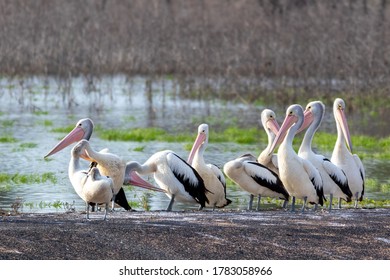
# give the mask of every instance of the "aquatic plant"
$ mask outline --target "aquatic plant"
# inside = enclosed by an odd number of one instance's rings
[[[0,173],[0,184],[5,185],[10,184],[14,185],[25,184],[32,184],[50,182],[54,184],[57,183],[57,179],[54,173],[52,172],[45,172],[47,173],[39,174],[22,174],[18,173],[14,174],[4,173]]]
[[[18,148],[13,148],[12,152],[18,152],[23,151],[27,149],[30,149],[35,148],[39,145],[36,143],[27,142],[25,143],[21,143]]]
[[[166,135],[166,131],[162,129],[158,128],[136,128],[134,129],[111,129],[107,130],[99,129],[96,131],[100,138],[111,141],[134,141],[139,142],[148,141],[152,141],[161,140],[162,136]]]
[[[133,147],[133,151],[139,152],[143,152],[145,148],[145,146],[139,146],[134,148]]]
[[[14,143],[18,141],[16,138],[15,138],[10,134],[4,134],[0,136],[0,143]]]

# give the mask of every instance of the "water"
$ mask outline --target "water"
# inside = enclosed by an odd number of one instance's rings
[[[37,77],[20,80],[0,79],[0,88],[1,136],[10,135],[18,140],[14,143],[0,143],[1,168],[0,173],[15,174],[42,174],[46,172],[52,172],[56,175],[57,183],[47,182],[36,184],[23,184],[7,186],[0,186],[0,209],[11,209],[15,202],[22,201],[24,212],[43,212],[62,211],[73,208],[77,210],[84,208],[84,204],[74,191],[68,179],[67,170],[71,146],[44,161],[43,156],[66,134],[50,132],[53,128],[73,125],[81,118],[90,117],[97,124],[106,128],[161,127],[173,134],[182,131],[193,132],[195,140],[198,125],[203,122],[211,122],[210,129],[217,127],[227,127],[232,123],[243,127],[257,125],[263,107],[200,99],[190,100],[181,97],[175,84],[169,80],[159,80],[150,87],[145,78],[140,77],[130,80],[122,76],[101,78],[92,82],[82,78],[75,78],[70,81],[49,78]],[[103,140],[94,135],[90,142],[96,150],[109,146],[110,152],[121,155],[124,159],[142,162],[155,152],[164,149],[172,149],[185,159],[189,152],[184,148],[187,143],[135,142],[112,142]],[[266,144],[252,145],[239,145],[228,143],[213,144],[211,139],[205,154],[206,160],[222,167],[224,163],[244,153],[250,152],[257,155]],[[147,194],[150,210],[166,209],[169,200],[164,194],[146,192],[137,188],[126,188],[126,194],[129,200],[137,202],[135,209],[142,209],[142,200]],[[386,184],[389,163],[382,161],[364,162],[368,178],[372,177]],[[228,188],[228,197],[234,201],[228,208],[246,209],[248,194],[234,186]],[[390,194],[377,191],[367,192],[366,197],[377,199],[390,199]],[[173,209],[196,209],[198,205],[185,205],[178,203]],[[284,108],[272,108],[280,113],[279,122],[283,119]],[[35,143],[35,147],[23,147],[23,143]],[[136,150],[142,146],[142,152]],[[55,206],[60,201],[60,207]]]

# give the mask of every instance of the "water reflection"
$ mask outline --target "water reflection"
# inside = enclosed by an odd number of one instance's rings
[[[16,186],[10,183],[0,183],[0,208],[7,209],[20,197],[28,205],[23,207],[25,211],[57,211],[55,207],[57,201],[68,203],[68,207],[84,208],[84,204],[76,194],[69,182],[67,170],[71,147],[66,148],[49,160],[43,160],[43,156],[66,134],[50,132],[55,127],[64,127],[73,126],[79,118],[90,117],[97,124],[106,128],[160,127],[172,133],[184,131],[193,132],[195,137],[197,126],[203,122],[211,122],[211,129],[224,129],[232,125],[243,127],[259,126],[260,114],[264,107],[247,104],[234,104],[226,101],[210,100],[206,98],[184,98],[180,92],[186,87],[173,80],[152,80],[139,77],[132,79],[123,76],[92,78],[59,79],[44,77],[34,77],[20,81],[16,80],[0,79],[0,87],[1,137],[9,136],[17,141],[0,143],[1,173],[10,174],[42,174],[46,172],[54,172],[57,178],[57,183],[47,182],[36,184],[21,184]],[[111,152],[122,155],[126,160],[144,161],[152,154],[163,149],[172,149],[185,158],[189,155],[184,143],[162,143],[114,142],[104,141],[94,136],[90,143],[97,149],[109,147]],[[205,155],[206,161],[214,163],[222,167],[224,163],[244,153],[250,152],[257,155],[264,146],[243,146],[222,143],[214,144],[211,139]],[[367,133],[374,127],[382,134],[388,132],[388,127],[384,129],[381,122],[364,122],[365,114],[356,113],[347,116],[352,124],[349,130]],[[388,183],[387,175],[390,163],[377,160],[365,162],[367,178],[374,178],[384,184]],[[246,209],[248,194],[235,187],[229,187],[229,199],[234,201],[230,208]],[[151,210],[165,209],[169,201],[164,194],[151,194],[147,201]],[[139,203],[138,207],[142,209],[142,202],[146,195],[142,190],[127,189],[128,199]],[[336,131],[332,113],[328,109],[325,121],[321,129],[327,131]],[[378,191],[366,192],[367,197],[390,199],[390,192]],[[279,122],[283,120],[285,108],[269,106],[276,111]],[[22,143],[36,143],[36,147],[26,148]],[[184,205],[178,204],[176,210]]]

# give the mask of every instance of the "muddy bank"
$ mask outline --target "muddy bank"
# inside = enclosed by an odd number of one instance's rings
[[[109,213],[107,221],[101,221],[103,212],[91,214],[91,221],[86,221],[83,213],[22,214],[15,216],[3,216],[0,220],[0,232],[1,236],[0,259],[113,259],[284,259],[390,259],[390,209],[343,209],[330,212],[308,212],[304,214],[294,214],[280,210],[254,212],[240,211],[200,212],[196,211],[172,212],[121,212]]]

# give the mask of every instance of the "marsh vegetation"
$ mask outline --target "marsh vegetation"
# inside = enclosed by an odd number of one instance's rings
[[[266,137],[259,123],[260,111],[266,107],[275,110],[280,123],[287,105],[294,103],[305,105],[308,101],[321,99],[327,107],[325,120],[314,141],[317,150],[329,155],[335,142],[335,126],[330,108],[335,97],[345,98],[355,149],[366,165],[369,191],[364,205],[389,207],[390,191],[388,180],[390,133],[387,117],[390,112],[389,79],[390,30],[389,19],[390,8],[387,0],[325,1],[286,0],[190,1],[167,0],[135,1],[104,0],[76,1],[0,1],[0,135],[0,154],[2,162],[0,193],[0,208],[9,208],[16,200],[27,205],[49,205],[59,208],[74,204],[77,197],[72,195],[66,172],[69,154],[65,152],[50,160],[42,160],[47,149],[72,129],[78,119],[88,117],[95,121],[94,145],[107,147],[127,158],[142,161],[156,151],[169,148],[186,157],[194,139],[196,126],[207,122],[211,127],[209,155],[220,166],[228,160],[246,152],[257,154],[265,145]],[[161,196],[128,189],[134,208],[159,209]],[[248,198],[230,182],[229,187],[235,202],[232,207],[242,208]],[[38,177],[54,173],[53,177],[43,181],[33,181]]]

